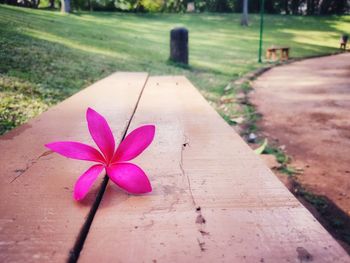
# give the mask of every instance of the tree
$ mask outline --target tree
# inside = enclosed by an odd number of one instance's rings
[[[318,14],[321,15],[338,14],[342,14],[346,13],[347,10],[349,10],[349,5],[347,0],[319,0],[318,7]]]
[[[315,2],[317,1],[313,0],[308,0],[306,1],[307,7],[307,12],[306,10],[307,15],[314,15],[315,13]]]
[[[299,7],[301,3],[301,1],[299,0],[292,0],[291,3],[291,10],[293,15],[297,15],[299,12]]]
[[[289,0],[284,0],[284,10],[286,15],[289,15],[290,14],[289,5]]]
[[[243,0],[243,11],[242,15],[241,24],[243,26],[248,26],[248,0]]]
[[[64,13],[70,13],[71,11],[71,9],[70,0],[61,0],[61,12]]]

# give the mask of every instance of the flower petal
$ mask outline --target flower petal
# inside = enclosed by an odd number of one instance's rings
[[[117,163],[106,168],[107,174],[111,180],[115,183],[120,187],[130,193],[137,194],[147,193],[152,191],[152,188],[148,178],[142,169],[137,166],[137,165],[129,163]]]
[[[85,173],[80,176],[75,185],[74,190],[74,199],[76,200],[80,200],[84,198],[102,170],[103,170],[104,166],[102,165],[95,165],[91,167],[85,172]]]
[[[100,152],[98,151],[94,148],[88,145],[77,142],[65,141],[62,141],[58,142],[54,142],[44,145],[51,150],[64,156],[69,158],[83,160],[93,161],[105,163],[104,159]]]
[[[115,141],[111,130],[105,118],[101,115],[92,109],[88,108],[86,115],[88,126],[89,131],[93,139],[97,145],[104,155],[108,163],[110,161],[113,155],[115,147]]]
[[[119,162],[128,161],[136,157],[140,154],[150,145],[153,140],[155,133],[155,125],[146,125],[138,128],[134,130],[129,134],[127,136],[121,143],[118,148],[112,160],[112,163]]]

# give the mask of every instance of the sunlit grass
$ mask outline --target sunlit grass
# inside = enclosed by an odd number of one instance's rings
[[[31,37],[63,45],[64,46],[68,48],[74,49],[78,49],[78,50],[96,54],[97,55],[103,55],[115,58],[126,58],[127,54],[126,53],[122,54],[115,51],[108,50],[106,49],[102,49],[92,45],[86,45],[83,43],[75,41],[73,41],[68,38],[61,37],[57,35],[51,34],[49,33],[31,29],[26,29],[22,32],[27,35]]]
[[[287,29],[280,31],[286,33],[287,33],[291,35],[291,40],[294,42],[299,44],[312,45],[323,47],[327,47],[331,48],[335,46],[339,45],[339,40],[340,36],[338,32],[321,32],[309,30],[305,30],[301,32],[297,30],[292,30]]]
[[[224,89],[230,81],[238,78],[248,72],[261,66],[257,62],[259,31],[259,15],[250,15],[250,27],[242,28],[239,24],[240,14],[134,14],[101,12],[92,13],[86,12],[64,15],[57,12],[19,8],[0,5],[0,98],[12,97],[27,103],[18,103],[20,110],[16,111],[8,110],[3,114],[4,109],[11,109],[14,99],[0,100],[0,133],[4,132],[93,82],[115,71],[146,71],[153,75],[185,75],[193,82],[206,98],[217,106],[217,102],[224,93]],[[265,16],[264,49],[271,45],[287,45],[291,47],[291,56],[299,57],[333,52],[337,50],[340,35],[344,32],[350,32],[349,17],[307,17]],[[175,26],[185,26],[190,31],[190,65],[188,69],[177,67],[167,62],[169,54],[169,31]],[[33,100],[38,101],[35,111],[26,106]],[[34,92],[29,93],[18,87],[25,87]]]

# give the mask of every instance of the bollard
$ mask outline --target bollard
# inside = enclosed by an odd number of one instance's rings
[[[177,63],[188,64],[188,30],[185,28],[175,28],[171,30],[170,35],[170,60]]]

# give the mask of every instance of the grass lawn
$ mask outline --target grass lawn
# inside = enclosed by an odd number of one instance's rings
[[[98,12],[94,13],[84,12],[64,16],[58,12],[20,8],[0,5],[0,135],[25,121],[97,80],[115,71],[146,71],[153,75],[176,74],[186,75],[227,120],[244,109],[237,107],[226,108],[219,104],[224,93],[224,89],[229,82],[262,65],[257,63],[257,54],[259,31],[259,15],[250,15],[250,27],[242,28],[239,24],[240,14],[131,14]],[[333,52],[337,50],[341,33],[350,33],[350,17],[311,17],[266,15],[264,49],[273,44],[290,46],[292,58]],[[190,68],[184,69],[168,63],[169,47],[169,31],[176,26],[186,26],[190,32]],[[227,96],[233,96],[238,90],[234,90]]]

